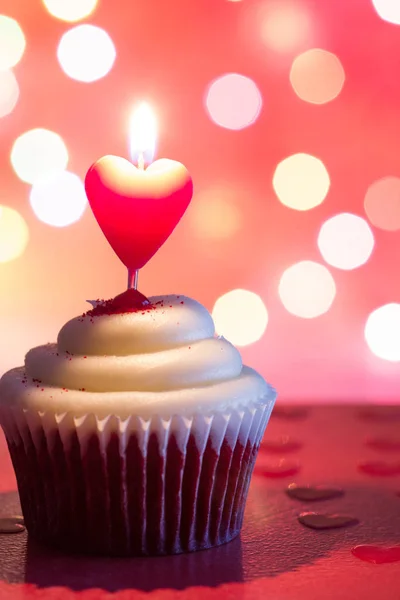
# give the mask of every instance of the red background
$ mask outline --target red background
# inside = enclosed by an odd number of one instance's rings
[[[278,297],[278,282],[283,271],[294,262],[308,259],[323,262],[315,241],[320,227],[326,218],[343,211],[365,216],[363,205],[366,189],[374,180],[399,173],[400,85],[398,74],[400,50],[400,27],[381,21],[369,0],[300,0],[289,4],[300,5],[311,15],[313,26],[311,37],[290,53],[279,54],[263,43],[258,12],[268,1],[182,0],[100,1],[97,9],[86,21],[104,28],[112,37],[118,54],[113,68],[107,76],[89,85],[67,78],[57,62],[56,51],[60,36],[72,26],[49,16],[40,2],[0,0],[0,12],[18,20],[28,41],[25,54],[14,70],[20,86],[20,98],[14,111],[0,122],[1,203],[17,208],[29,224],[30,241],[25,253],[17,260],[0,265],[0,329],[1,333],[0,372],[22,362],[24,352],[34,345],[54,340],[62,323],[85,309],[85,298],[113,296],[125,287],[125,270],[106,243],[89,209],[78,223],[66,228],[52,228],[38,221],[28,203],[29,186],[17,178],[10,164],[10,150],[15,139],[28,128],[43,127],[60,133],[70,151],[69,169],[83,177],[91,163],[104,154],[127,156],[127,116],[134,104],[146,98],[157,110],[160,125],[158,155],[181,160],[192,173],[196,194],[219,184],[236,190],[235,201],[242,214],[241,228],[235,236],[221,242],[195,236],[189,211],[171,238],[140,275],[140,288],[146,295],[173,292],[195,296],[211,310],[217,297],[240,286],[260,294],[269,311],[269,324],[261,341],[243,349],[244,360],[262,372],[277,388],[283,400],[361,400],[396,401],[400,374],[398,366],[374,357],[363,338],[367,314],[380,305],[399,300],[400,282],[397,272],[400,253],[399,234],[373,229],[376,245],[369,263],[351,272],[331,268],[338,292],[330,312],[310,321],[288,314]],[[278,201],[272,187],[272,176],[279,161],[299,151],[320,157],[330,173],[331,187],[325,202],[307,212],[292,211]],[[256,124],[240,131],[225,130],[212,123],[204,107],[205,90],[213,79],[228,72],[237,72],[253,79],[263,95],[263,108]],[[296,54],[316,46],[337,54],[347,77],[340,97],[319,107],[299,100],[289,83],[289,69]]]

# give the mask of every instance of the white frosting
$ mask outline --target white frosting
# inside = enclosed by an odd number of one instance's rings
[[[50,344],[29,350],[25,360],[25,368],[12,369],[0,379],[0,404],[43,411],[53,410],[57,413],[72,412],[79,415],[95,412],[98,416],[114,414],[122,417],[134,414],[142,416],[181,414],[191,414],[195,411],[223,410],[233,406],[238,407],[271,401],[275,398],[275,391],[253,370],[243,366],[240,354],[226,339],[214,337],[214,324],[208,311],[196,301],[183,296],[150,297],[153,308],[113,315],[81,316],[71,320],[60,331],[57,344]]]
[[[126,313],[89,318],[76,317],[65,324],[60,331],[58,337],[58,346],[61,351],[67,350],[73,354],[90,355],[114,355],[119,356],[154,352],[187,344],[191,342],[213,337],[215,332],[213,320],[207,309],[195,300],[182,296],[171,295],[171,296],[155,296],[149,299],[157,308],[148,312],[144,306],[143,311],[131,313]]]
[[[124,391],[164,391],[204,385],[236,377],[241,374],[242,364],[240,354],[230,343],[222,339],[211,338],[187,345],[158,352],[125,356],[95,356],[69,355],[65,353],[58,353],[56,345],[51,344],[35,348],[29,351],[25,360],[26,374],[30,377],[38,379],[47,385],[63,387],[70,389],[101,392]]]

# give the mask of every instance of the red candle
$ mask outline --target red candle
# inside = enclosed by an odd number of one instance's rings
[[[106,238],[120,259],[128,269],[128,284],[130,288],[134,272],[137,285],[137,271],[145,265],[172,233],[188,206],[192,197],[193,185],[189,172],[183,164],[169,159],[159,159],[145,168],[146,164],[151,161],[155,145],[155,122],[147,107],[141,107],[135,115],[132,124],[131,138],[132,142],[132,153],[137,159],[138,167],[126,159],[112,155],[104,156],[94,163],[87,173],[85,180],[85,188],[92,211]]]

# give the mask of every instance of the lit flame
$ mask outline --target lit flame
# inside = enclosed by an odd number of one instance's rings
[[[146,164],[151,163],[154,158],[157,134],[157,125],[156,118],[152,110],[148,104],[142,103],[132,114],[130,122],[130,152],[132,161],[142,168]]]

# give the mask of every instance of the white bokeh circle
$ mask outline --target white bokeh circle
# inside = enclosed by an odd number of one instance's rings
[[[391,362],[400,362],[400,304],[396,303],[389,303],[378,308],[369,314],[365,327],[365,339],[372,353],[378,357]]]
[[[212,316],[214,320],[217,334],[224,336],[230,342],[238,346],[245,346],[253,343],[259,340],[264,333],[268,322],[268,312],[260,296],[253,292],[242,289],[235,289],[223,295],[217,299],[212,312]]]
[[[330,272],[324,265],[311,261],[301,261],[290,266],[283,273],[280,279],[278,290],[279,295],[282,302],[287,311],[298,317],[308,319],[317,317],[325,313],[330,309],[336,294],[336,287],[335,282]]]
[[[273,177],[273,187],[277,196],[281,203],[290,208],[301,211],[309,210],[317,206],[323,202],[328,192],[330,185],[330,180],[328,172],[323,162],[314,156],[303,153],[299,153],[290,156],[281,161],[276,168]]]
[[[10,157],[12,166],[17,175],[21,180],[31,184],[37,181],[48,177],[65,169],[68,163],[68,152],[65,144],[60,135],[52,131],[41,128],[36,128],[28,131],[20,135],[13,144]]]
[[[207,111],[213,122],[224,128],[235,130],[240,130],[254,123],[258,117],[262,106],[262,97],[260,92],[253,80],[245,76],[235,73],[228,73],[214,80],[209,86],[206,92],[205,103]]]
[[[87,205],[87,199],[83,183],[79,177],[73,173],[67,171],[63,171],[47,179],[39,181],[32,186],[30,194],[30,203],[33,210],[38,219],[49,225],[57,227],[62,227],[70,225],[80,219],[84,212]]]
[[[98,0],[41,0],[50,14],[58,19],[69,22],[75,22],[85,18],[91,14],[95,9],[98,3]]]
[[[362,218],[356,215],[349,213],[341,213],[326,220],[321,227],[318,237],[317,243],[322,256],[327,263],[337,268],[345,270],[351,270],[359,267],[367,262],[371,255],[374,247],[374,236],[367,222]]]
[[[57,56],[60,64],[65,73],[70,77],[81,82],[89,83],[97,80],[105,76],[111,69],[114,63],[116,56],[116,51],[112,39],[104,29],[90,24],[83,24],[72,28],[63,35],[59,43],[57,51]]]

